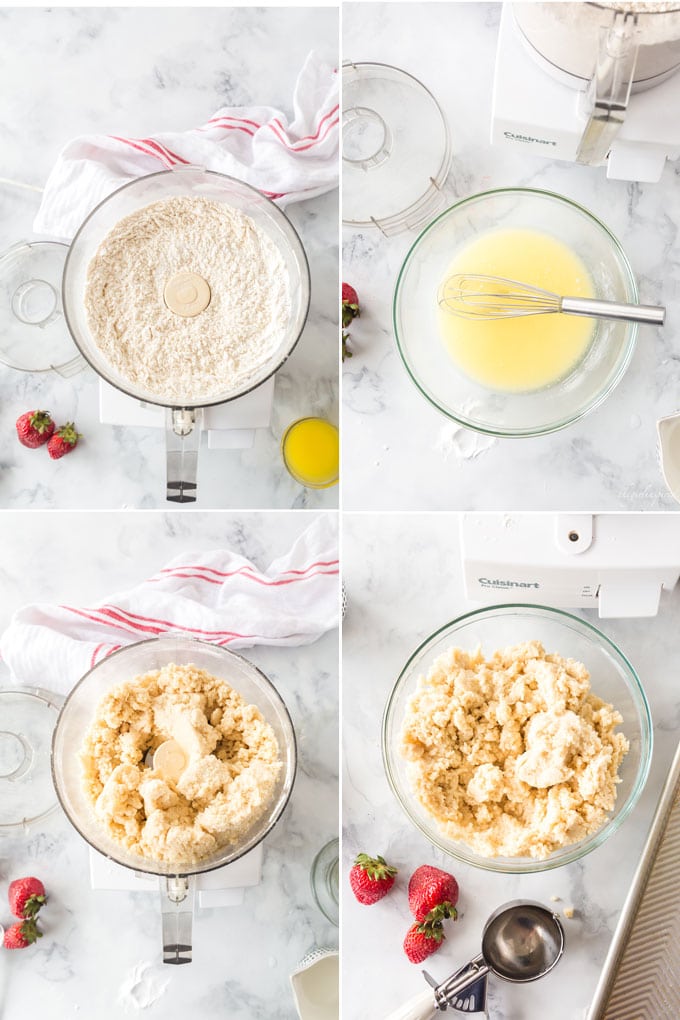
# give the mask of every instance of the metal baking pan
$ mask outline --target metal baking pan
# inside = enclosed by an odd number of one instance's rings
[[[587,1020],[678,1020],[680,1016],[680,750],[679,746],[658,804],[646,844],[612,942]]]

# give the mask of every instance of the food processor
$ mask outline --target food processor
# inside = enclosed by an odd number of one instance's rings
[[[256,390],[279,369],[295,347],[306,321],[310,297],[309,269],[303,247],[296,232],[284,214],[257,190],[231,177],[195,166],[181,166],[135,179],[111,194],[90,213],[73,239],[65,264],[63,278],[63,307],[68,328],[83,357],[106,383],[142,404],[165,408],[167,451],[167,500],[181,503],[194,502],[196,497],[197,460],[204,408],[225,404]],[[225,203],[247,214],[273,241],[284,260],[289,280],[290,314],[277,349],[255,373],[237,385],[209,398],[198,398],[190,391],[170,404],[158,395],[128,381],[111,366],[96,345],[88,324],[84,300],[89,265],[103,239],[122,218],[151,203],[176,196],[199,197]],[[166,280],[170,301],[178,304],[173,294],[182,295]]]
[[[660,179],[666,160],[680,157],[680,120],[677,116],[680,94],[680,3],[588,2],[540,3],[502,3],[494,83],[491,141],[499,146],[591,166],[606,165],[608,178],[652,183]]]
[[[164,962],[170,964],[190,964],[192,956],[192,927],[196,877],[229,865],[255,850],[277,822],[289,800],[296,773],[296,744],[294,731],[286,706],[273,685],[263,673],[244,658],[227,649],[184,636],[166,635],[128,646],[108,656],[82,677],[69,694],[58,717],[52,744],[52,777],[59,801],[71,823],[91,848],[121,867],[142,875],[159,877]],[[130,852],[112,840],[97,819],[84,790],[79,752],[101,699],[115,686],[138,675],[161,668],[171,663],[196,666],[229,683],[248,704],[254,704],[272,728],[278,743],[282,766],[279,780],[266,812],[255,820],[251,827],[238,842],[223,846],[209,856],[189,864],[155,861]]]
[[[570,513],[526,515],[465,513],[460,518],[463,579],[467,598],[476,603],[488,604],[513,599],[566,608],[597,608],[600,618],[629,617],[650,617],[657,614],[662,590],[672,591],[680,576],[680,518],[672,514],[606,514]]]

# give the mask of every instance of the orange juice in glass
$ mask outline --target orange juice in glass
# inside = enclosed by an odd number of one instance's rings
[[[318,489],[330,487],[337,484],[339,476],[339,435],[337,427],[327,420],[317,417],[306,417],[295,421],[289,425],[283,436],[281,446],[284,463],[291,476],[303,486]]]

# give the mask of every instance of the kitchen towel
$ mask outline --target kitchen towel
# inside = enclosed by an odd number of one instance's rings
[[[244,557],[229,550],[187,551],[127,592],[118,593],[93,606],[33,604],[16,611],[0,642],[0,653],[15,682],[67,693],[79,678],[103,658],[124,645],[168,633],[181,633],[229,648],[244,648],[259,644],[285,646],[309,644],[338,624],[339,602],[337,532],[336,523],[325,514],[314,521],[295,542],[290,551],[262,571]]]
[[[337,69],[321,61],[313,51],[308,57],[297,79],[293,99],[293,119],[289,125],[285,113],[270,107],[221,107],[204,125],[182,132],[163,132],[148,138],[130,138],[111,135],[90,135],[71,140],[61,152],[45,186],[41,205],[34,223],[34,232],[69,241],[92,209],[116,189],[140,176],[189,165],[196,165],[238,178],[282,205],[319,195],[338,186],[339,109]]]

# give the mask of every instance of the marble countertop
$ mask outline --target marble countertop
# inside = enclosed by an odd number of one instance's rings
[[[299,769],[292,797],[279,823],[265,840],[262,884],[246,890],[243,905],[197,910],[194,922],[194,961],[189,967],[162,966],[158,893],[91,891],[88,878],[88,848],[59,809],[25,833],[0,832],[0,882],[4,903],[7,883],[18,875],[37,874],[43,879],[51,899],[43,912],[44,937],[29,951],[0,951],[0,1017],[11,1020],[23,1014],[29,992],[35,1014],[55,1020],[72,1020],[93,1016],[106,1020],[118,1020],[125,1012],[118,995],[138,964],[148,961],[147,981],[170,981],[164,993],[142,1015],[177,1020],[196,1015],[244,1020],[293,1020],[297,1016],[287,976],[312,948],[337,945],[338,930],[327,922],[313,901],[308,875],[316,852],[337,833],[337,679],[338,645],[336,630],[304,648],[247,648],[243,653],[270,677],[286,701],[298,739]],[[4,533],[14,536],[3,552],[0,598],[0,631],[13,612],[28,601],[87,603],[128,586],[188,548],[229,547],[248,557],[262,569],[288,549],[310,521],[308,514],[180,514],[107,513],[80,515],[7,511],[3,516]],[[9,909],[0,911],[0,923],[9,924]],[[57,517],[60,539],[53,540]]]
[[[257,103],[277,106],[292,114],[292,95],[297,73],[312,48],[331,62],[337,61],[337,9],[258,9],[246,8],[108,8],[2,9],[0,19],[0,177],[41,188],[62,146],[73,136],[97,132],[142,135],[190,127],[207,119],[219,106]],[[102,425],[99,420],[97,376],[88,368],[68,380],[51,373],[31,375],[0,367],[0,505],[13,508],[166,507],[164,437],[160,429]],[[338,490],[304,490],[287,475],[277,447],[287,423],[311,413],[338,420],[337,278],[338,191],[289,207],[288,215],[301,236],[312,270],[312,301],[309,319],[297,348],[277,375],[271,429],[259,429],[251,450],[208,450],[204,436],[199,465],[199,508],[295,507],[328,508],[337,506]],[[13,423],[21,412],[43,406],[63,420],[75,420],[85,438],[74,455],[58,463],[17,445]],[[22,239],[33,239],[32,223],[39,204],[40,192],[0,182],[0,251]]]
[[[680,408],[680,340],[677,333],[680,196],[678,164],[667,164],[659,184],[639,184],[607,180],[604,168],[589,168],[492,148],[488,141],[495,51],[501,4],[482,3],[380,4],[362,2],[343,5],[344,60],[390,63],[416,76],[434,93],[448,118],[453,144],[453,164],[445,189],[448,202],[495,187],[526,186],[560,192],[594,211],[620,239],[630,259],[644,300],[668,305],[667,326],[662,330],[643,329],[625,378],[603,405],[580,423],[550,436],[531,439],[490,441],[471,432],[455,434],[451,424],[422,398],[407,376],[392,336],[391,305],[395,279],[416,233],[385,238],[376,230],[344,230],[343,279],[356,286],[363,314],[351,327],[353,354],[343,370],[344,509],[473,509],[673,508],[677,505],[665,487],[656,455],[656,420]]]
[[[382,713],[395,680],[411,653],[437,628],[474,607],[463,596],[457,523],[448,515],[416,516],[396,513],[388,516],[346,515],[343,536],[343,572],[349,604],[343,630],[343,818],[343,882],[356,852],[379,853],[402,870],[389,897],[370,908],[359,905],[343,884],[343,999],[345,1020],[382,1019],[425,987],[420,970],[405,958],[401,944],[410,922],[406,894],[408,877],[419,864],[430,863],[454,871],[461,888],[459,921],[449,925],[446,945],[424,965],[440,981],[479,952],[482,929],[492,910],[515,898],[539,899],[559,912],[572,905],[574,919],[563,918],[567,948],[563,959],[553,973],[534,984],[517,987],[492,978],[489,987],[489,1011],[494,1020],[581,1020],[592,997],[620,911],[643,846],[656,803],[680,737],[680,693],[669,677],[669,665],[680,658],[678,623],[680,588],[663,594],[657,618],[599,621],[593,609],[582,614],[614,641],[631,660],[645,688],[654,722],[654,748],[649,779],[633,812],[605,844],[578,862],[543,874],[516,876],[489,873],[457,862],[434,848],[407,820],[388,786],[381,759],[380,738]]]

